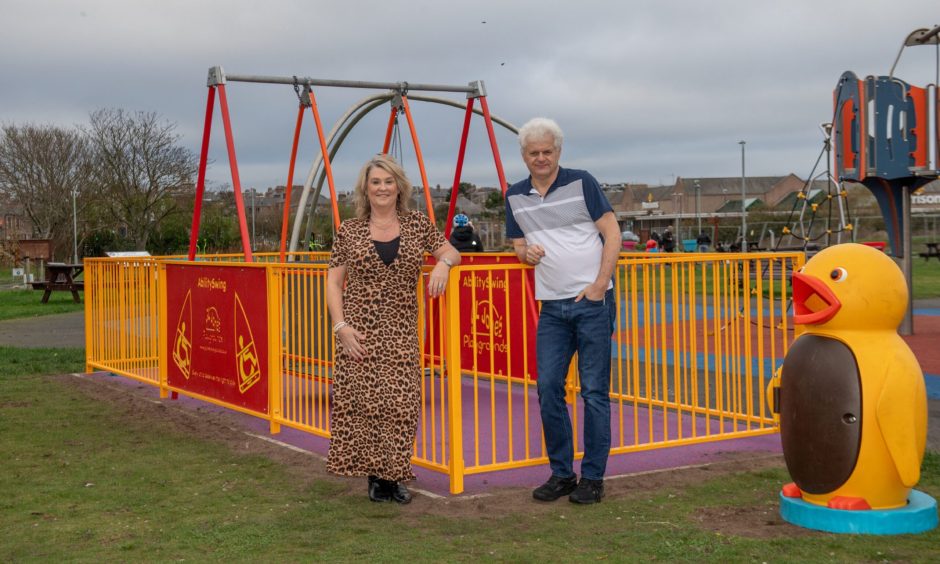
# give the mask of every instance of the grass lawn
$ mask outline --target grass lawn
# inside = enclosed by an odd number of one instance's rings
[[[940,297],[940,260],[933,259],[926,261],[919,257],[915,256],[912,266],[912,292],[915,299],[937,298]]]
[[[0,321],[10,319],[79,311],[84,310],[84,303],[75,303],[70,292],[53,292],[46,304],[41,303],[43,292],[30,289],[0,291]]]
[[[748,472],[723,472],[680,488],[651,485],[628,489],[597,506],[577,507],[563,500],[551,505],[530,502],[524,490],[496,491],[493,497],[460,501],[431,500],[420,496],[411,506],[369,503],[363,483],[324,476],[321,460],[299,455],[277,458],[243,450],[253,438],[212,440],[213,423],[198,416],[175,422],[166,416],[170,408],[132,397],[129,391],[107,394],[102,385],[68,376],[43,376],[82,370],[83,357],[81,349],[31,350],[0,348],[0,450],[4,457],[0,480],[0,561],[359,561],[477,561],[481,559],[526,562],[615,560],[721,561],[940,561],[940,531],[890,537],[839,535],[809,532],[782,523],[773,537],[754,538],[745,531],[721,533],[722,516],[747,508],[760,510],[753,515],[776,515],[778,487],[788,479],[782,467]],[[940,498],[940,454],[928,453],[918,489]],[[761,516],[753,528],[767,528]],[[501,503],[511,496],[515,504]]]

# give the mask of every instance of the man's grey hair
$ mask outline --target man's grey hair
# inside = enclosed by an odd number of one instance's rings
[[[527,143],[533,139],[540,139],[551,135],[556,151],[561,149],[563,141],[563,132],[557,123],[549,118],[537,117],[528,121],[519,129],[518,136],[521,151],[524,153]]]

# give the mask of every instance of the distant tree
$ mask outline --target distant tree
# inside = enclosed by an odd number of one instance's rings
[[[89,233],[82,241],[80,245],[81,255],[84,257],[104,257],[108,251],[118,251],[123,249],[126,245],[116,232],[108,229],[101,229]]]
[[[147,245],[147,249],[152,255],[160,256],[187,253],[189,244],[189,229],[191,225],[191,213],[187,214],[181,209],[166,218],[150,235]]]
[[[276,206],[270,206],[261,208],[257,211],[255,221],[255,241],[253,241],[253,248],[257,251],[273,251],[279,249],[281,230],[281,226],[283,223],[283,208]],[[249,211],[248,224],[249,233],[251,231],[251,217]],[[289,230],[287,235],[288,243],[291,234]]]
[[[474,184],[467,182],[460,182],[458,189],[458,194],[470,199],[471,195],[475,192],[476,188]]]
[[[434,206],[434,211],[437,227],[442,230],[444,230],[449,211],[449,203],[442,203]]]
[[[235,213],[227,211],[224,206],[216,205],[203,210],[199,238],[200,246],[208,252],[219,253],[236,251],[241,249],[241,236],[237,217]]]
[[[201,211],[199,231],[197,241],[198,253],[204,253],[233,252],[241,249],[241,236],[238,215],[236,209],[234,194],[230,186],[222,186],[220,190],[212,192],[212,197],[204,200]]]
[[[0,192],[21,207],[32,224],[34,237],[52,239],[60,253],[69,254],[66,250],[71,250],[72,228],[72,191],[76,191],[76,200],[80,213],[92,200],[88,182],[91,169],[88,145],[81,132],[50,125],[43,126],[30,124],[19,126],[3,125],[0,141]]]
[[[149,238],[159,224],[178,208],[175,198],[192,194],[194,177],[196,170],[196,156],[192,151],[179,145],[179,136],[175,131],[175,124],[160,119],[156,113],[144,112],[129,113],[121,109],[103,109],[91,113],[90,127],[87,132],[96,160],[93,172],[94,182],[104,197],[104,203],[113,219],[126,231],[127,237],[136,250],[145,250]]]
[[[504,197],[500,191],[493,191],[488,194],[485,202],[484,207],[489,210],[502,210],[504,207]]]

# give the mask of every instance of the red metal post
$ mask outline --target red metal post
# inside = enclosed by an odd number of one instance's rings
[[[485,96],[481,96],[480,99],[486,126],[497,171],[501,191],[505,198],[507,186],[503,169],[498,149],[493,126]],[[531,315],[535,318],[536,329],[538,325],[538,308],[535,297],[534,284],[533,279],[526,275],[527,297],[528,295],[527,305]]]
[[[423,186],[428,216],[432,223],[436,222],[433,207],[433,203],[431,199],[430,190],[420,145],[406,96],[402,94],[402,107],[407,119],[412,140],[415,151]]]
[[[238,171],[233,137],[224,85],[218,85],[220,108],[223,120],[226,141],[233,184],[236,208],[238,215],[245,262],[253,262],[248,230]]]
[[[331,199],[334,224],[334,229],[338,230],[340,225],[340,219],[337,199],[328,148],[326,142],[314,94],[312,88],[308,92],[311,105],[311,110],[317,130],[325,172],[326,172]]]
[[[454,181],[450,201],[447,219],[445,226],[445,237],[449,239],[452,231],[452,224],[459,192],[459,187],[467,142],[470,123],[473,111],[474,98],[468,98],[467,100],[465,117],[457,159]]]
[[[396,119],[397,113],[397,107],[393,106],[391,110],[389,121],[387,127],[386,134],[383,146],[382,153],[384,154],[388,154],[390,146],[394,125]]]
[[[285,263],[286,245],[286,241],[289,219],[289,215],[293,177],[298,147],[304,112],[304,107],[300,104],[297,116],[288,173],[287,181],[285,189],[285,198],[282,222],[280,245],[280,261]]]
[[[208,95],[206,107],[206,114],[203,139],[202,144],[197,178],[195,199],[188,256],[188,261],[193,261],[195,256],[198,240],[202,204],[204,192],[205,177],[207,166],[207,159],[213,113],[215,93],[215,86],[210,86],[208,90]]]
[[[505,195],[507,186],[497,144],[494,130],[485,95],[480,97],[481,106],[488,134],[500,185],[501,192]]]

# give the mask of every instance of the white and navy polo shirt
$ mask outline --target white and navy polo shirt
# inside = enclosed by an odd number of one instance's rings
[[[600,268],[603,244],[595,222],[612,209],[595,178],[585,171],[559,167],[558,176],[543,198],[533,186],[530,177],[511,186],[506,193],[506,234],[509,239],[524,238],[528,244],[542,244],[546,254],[535,268],[536,300],[550,300],[576,297],[586,286],[594,282]]]

